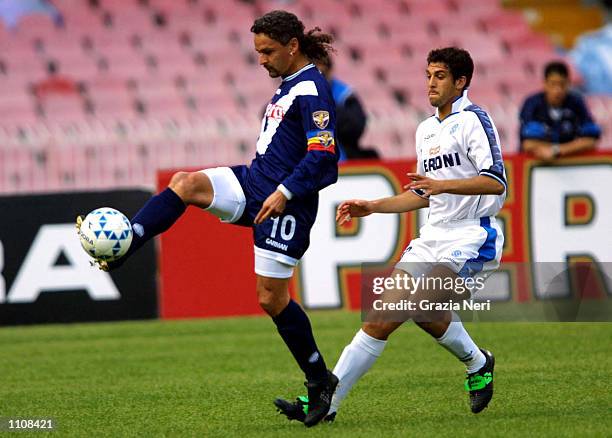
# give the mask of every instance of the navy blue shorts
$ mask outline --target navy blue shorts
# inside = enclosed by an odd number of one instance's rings
[[[253,228],[254,244],[256,248],[256,252],[265,257],[273,258],[281,262],[294,266],[307,250],[310,242],[310,231],[315,221],[318,207],[318,196],[310,197],[306,199],[293,199],[287,202],[286,208],[282,215],[276,218],[270,218],[258,225],[253,224],[254,219],[260,210],[266,197],[255,193],[253,186],[259,182],[251,180],[248,166],[241,165],[231,167],[239,182],[245,195],[246,203],[243,215],[233,224]]]

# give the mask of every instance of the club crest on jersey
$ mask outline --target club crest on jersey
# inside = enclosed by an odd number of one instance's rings
[[[429,154],[432,155],[438,154],[440,151],[440,147],[439,145],[431,148],[430,149]]]
[[[313,121],[318,128],[320,129],[324,129],[328,126],[329,122],[330,116],[328,111],[317,111],[312,113],[312,117]]]
[[[282,106],[271,103],[267,106],[265,114],[266,118],[270,118],[281,121],[284,117],[284,110]]]

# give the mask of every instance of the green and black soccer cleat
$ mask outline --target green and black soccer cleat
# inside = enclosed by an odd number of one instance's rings
[[[477,371],[466,376],[465,388],[469,393],[470,406],[473,413],[478,413],[487,407],[493,396],[493,384],[495,360],[493,354],[487,350],[481,349],[481,352],[485,355],[486,361],[484,366]]]
[[[308,411],[304,420],[304,425],[307,427],[311,427],[319,423],[328,413],[331,405],[331,401],[339,380],[332,372],[328,370],[326,380],[319,382],[306,382],[305,385],[308,391]]]
[[[286,416],[288,420],[295,420],[299,421],[303,423],[306,417],[308,410],[308,396],[298,396],[295,402],[293,402],[279,398],[274,400],[274,404],[277,408],[278,412]]]
[[[298,396],[295,402],[293,402],[278,398],[274,402],[278,412],[286,416],[288,420],[296,420],[303,423],[308,412],[308,396]],[[334,412],[325,416],[322,421],[330,423],[334,421],[336,416],[336,412]]]

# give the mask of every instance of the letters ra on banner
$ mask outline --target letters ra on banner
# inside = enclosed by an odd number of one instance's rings
[[[5,197],[0,197],[0,208],[5,214],[0,215],[0,325],[155,318],[158,314],[157,299],[155,246],[147,243],[129,262],[129,269],[119,270],[111,275],[91,266],[87,254],[82,250],[74,226],[74,219],[77,214],[86,213],[100,206],[111,206],[130,215],[151,196],[143,191],[114,191],[104,192]]]

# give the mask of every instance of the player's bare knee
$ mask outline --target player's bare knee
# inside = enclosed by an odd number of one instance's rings
[[[206,175],[200,172],[177,172],[172,177],[169,186],[186,204],[193,204],[204,208],[209,206],[212,201],[213,195],[211,183]]]
[[[169,188],[173,190],[184,202],[188,202],[189,188],[186,181],[187,177],[189,174],[188,172],[180,171],[173,174],[169,184]]]
[[[386,340],[395,329],[397,326],[396,324],[388,322],[365,322],[362,327],[362,329],[365,333],[374,338],[381,340]]]
[[[273,317],[277,315],[287,306],[289,298],[280,293],[268,285],[262,284],[258,284],[257,289],[258,301],[261,308],[269,315]]]

